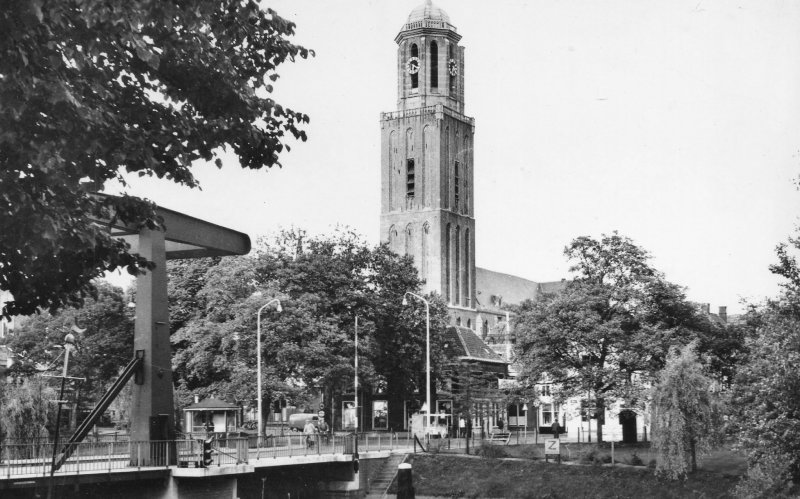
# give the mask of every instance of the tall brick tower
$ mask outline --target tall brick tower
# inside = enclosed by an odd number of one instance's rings
[[[464,115],[464,48],[458,44],[461,38],[442,9],[427,1],[412,11],[395,40],[397,44],[398,111],[381,114],[382,155],[381,160],[381,238],[397,253],[411,255],[426,285],[425,291],[437,291],[446,299],[454,317],[474,315],[476,274],[474,253],[475,225],[473,206],[473,152],[474,120]]]

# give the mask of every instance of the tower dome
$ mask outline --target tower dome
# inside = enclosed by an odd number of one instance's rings
[[[425,20],[432,20],[441,21],[449,24],[450,20],[448,14],[441,8],[433,4],[431,0],[427,0],[423,3],[413,9],[408,18],[407,23],[412,23]]]

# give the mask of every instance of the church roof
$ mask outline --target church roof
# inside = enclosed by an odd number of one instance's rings
[[[407,23],[412,23],[425,20],[431,20],[442,21],[446,23],[450,22],[448,14],[441,8],[433,4],[431,0],[427,0],[423,3],[413,9],[408,18]]]
[[[550,294],[562,290],[566,285],[566,281],[558,281],[539,283],[519,277],[476,267],[476,284],[478,307],[481,310],[501,312],[503,305],[519,304],[528,299],[536,299],[542,294]]]
[[[449,326],[445,332],[445,338],[448,344],[451,354],[458,357],[462,360],[474,360],[483,362],[500,363],[506,363],[501,356],[496,353],[470,328],[458,326]]]

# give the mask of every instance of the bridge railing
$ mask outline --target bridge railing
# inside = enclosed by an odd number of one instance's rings
[[[226,466],[247,463],[260,459],[332,454],[352,454],[356,449],[356,438],[359,452],[391,450],[412,445],[409,440],[392,433],[363,433],[355,437],[350,433],[329,434],[272,436],[260,437],[233,437],[217,439],[212,443],[212,466]],[[168,467],[174,465],[189,467],[201,466],[203,448],[202,439],[183,439],[172,441],[132,441],[84,442],[76,444],[68,458],[54,474],[78,474],[86,472],[107,471],[123,469]],[[0,480],[24,476],[49,476],[53,460],[53,444],[48,442],[30,443],[3,443],[0,447]],[[59,457],[64,448],[62,444],[56,449]]]
[[[169,441],[111,441],[107,442],[85,442],[74,444],[74,450],[61,467],[56,470],[54,474],[67,474],[128,468],[157,467],[166,467],[172,461],[175,445]],[[0,449],[0,479],[9,478],[13,476],[45,476],[50,474],[53,461],[54,443],[10,444],[4,443]],[[56,449],[58,459],[64,449],[63,442]]]

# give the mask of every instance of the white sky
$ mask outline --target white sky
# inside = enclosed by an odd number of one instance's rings
[[[777,281],[766,268],[775,261],[774,246],[791,234],[797,221],[798,195],[792,182],[800,170],[800,2],[789,0],[504,0],[500,1],[440,0],[466,46],[466,114],[476,119],[475,164],[476,265],[541,282],[569,276],[562,249],[574,237],[620,231],[651,252],[654,264],[673,282],[686,286],[689,299],[740,311],[740,298],[760,299],[777,293]],[[396,110],[396,35],[418,0],[278,0],[265,3],[298,25],[295,41],[315,50],[317,57],[281,67],[275,95],[279,103],[311,115],[307,143],[292,143],[292,151],[282,156],[283,169],[257,172],[243,171],[232,157],[221,171],[202,164],[197,170],[203,191],[173,186],[165,181],[132,179],[130,193],[146,197],[161,205],[248,233],[253,238],[293,225],[317,233],[330,232],[336,224],[349,225],[375,244],[379,240],[380,188],[380,112]]]

